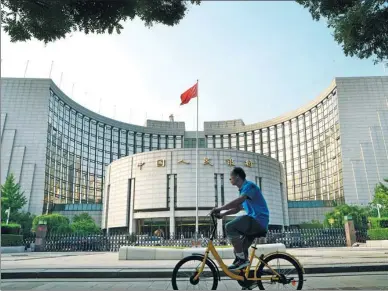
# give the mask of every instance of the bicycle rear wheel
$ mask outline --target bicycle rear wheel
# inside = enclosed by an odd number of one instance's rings
[[[178,262],[173,271],[171,283],[172,283],[173,290],[216,290],[218,285],[218,274],[215,268],[211,262],[207,260],[203,271],[197,280],[194,279],[200,267],[204,257],[200,256],[193,255],[182,259]]]
[[[280,288],[289,288],[297,290],[301,290],[303,286],[303,271],[297,262],[289,256],[284,254],[274,254],[265,258],[264,262],[279,274],[281,278],[276,278],[276,280],[260,280],[256,282],[260,290],[267,290],[273,288],[279,289]],[[257,274],[258,278],[271,276],[275,277],[276,276],[265,264],[261,263],[258,269]]]

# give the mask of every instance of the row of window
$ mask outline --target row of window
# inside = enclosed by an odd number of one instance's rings
[[[343,195],[341,148],[341,141],[339,137],[339,126],[336,91],[330,95],[315,107],[297,117],[270,127],[236,134],[206,136],[207,147],[214,148],[235,149],[254,152],[266,155],[276,159],[282,163],[286,171],[288,196],[290,200],[340,199]]]
[[[195,148],[197,139],[157,134],[151,134],[113,127],[90,118],[71,108],[61,100],[52,91],[49,106],[49,120],[46,163],[45,203],[101,203],[105,172],[105,166],[115,160],[136,153],[171,148]],[[267,155],[280,161],[284,166],[286,173],[288,196],[290,200],[314,200],[339,199],[343,197],[341,149],[340,144],[336,90],[312,109],[292,119],[270,127],[234,134],[207,135],[204,139],[199,139],[199,147],[233,149],[254,152]]]

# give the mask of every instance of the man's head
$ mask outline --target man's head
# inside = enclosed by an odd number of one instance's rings
[[[246,175],[244,170],[240,167],[236,167],[231,171],[230,176],[230,181],[232,185],[237,186],[240,188],[244,182],[246,178]]]

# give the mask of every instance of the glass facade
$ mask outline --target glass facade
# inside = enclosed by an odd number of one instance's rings
[[[141,152],[171,148],[181,148],[183,144],[183,136],[156,134],[152,134],[145,132],[136,132],[129,128],[118,128],[93,119],[72,108],[61,100],[54,92],[50,90],[46,159],[44,199],[43,212],[50,211],[55,204],[98,204],[102,203],[105,170],[105,166],[122,157]]]
[[[272,157],[282,163],[286,172],[287,188],[289,200],[331,200],[344,201],[342,173],[341,148],[336,88],[331,93],[314,107],[299,115],[280,123],[250,131],[231,134],[206,135],[207,144],[209,148],[239,149],[238,150],[254,152]]]
[[[147,127],[143,128],[145,132],[135,132],[129,124],[127,128],[120,128],[92,119],[68,105],[50,89],[45,179],[44,200],[43,212],[50,211],[55,204],[102,204],[105,170],[105,166],[122,157],[138,153],[164,149],[181,148],[196,148],[196,138],[185,138],[179,135],[171,135],[147,133]],[[250,131],[222,134],[222,128],[216,135],[207,135],[199,140],[199,148],[206,148],[232,149],[253,152],[269,156],[281,162],[285,167],[288,197],[290,201],[315,200],[329,200],[344,201],[342,173],[341,148],[336,89],[331,93],[314,107],[288,120],[262,128],[257,128]],[[257,177],[262,184],[261,177]]]

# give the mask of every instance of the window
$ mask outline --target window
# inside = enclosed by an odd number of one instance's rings
[[[238,140],[239,142],[239,150],[244,151],[245,151],[245,133],[240,133],[238,134],[239,140]]]
[[[176,136],[176,148],[182,148],[182,136]]]
[[[231,149],[237,149],[237,139],[236,134],[232,134],[231,137]]]
[[[215,148],[221,148],[221,140],[222,142],[221,137],[220,135],[216,135],[215,138]]]
[[[167,145],[167,140],[165,135],[160,135],[160,149],[166,149]]]
[[[213,136],[207,136],[207,148],[214,148],[214,140]]]
[[[254,131],[255,148],[255,152],[260,154],[262,153],[262,149],[261,136],[260,130],[255,130],[257,131]]]
[[[247,151],[252,152],[253,152],[253,132],[248,132],[246,133],[247,143]]]
[[[154,134],[152,136],[152,150],[157,150],[158,148],[158,135]]]
[[[127,135],[128,141],[127,145],[127,149],[128,155],[130,155],[134,154],[135,150],[134,147],[135,140],[135,136],[134,132],[129,131]]]
[[[138,153],[143,152],[143,133],[136,133],[136,147],[135,152]]]
[[[223,143],[223,147],[224,149],[228,149],[230,148],[229,135],[223,135],[222,138]]]

